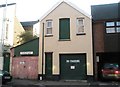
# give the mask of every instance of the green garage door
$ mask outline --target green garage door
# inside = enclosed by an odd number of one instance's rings
[[[60,54],[60,75],[62,80],[85,80],[86,78],[86,71],[87,73],[86,66],[86,54]]]

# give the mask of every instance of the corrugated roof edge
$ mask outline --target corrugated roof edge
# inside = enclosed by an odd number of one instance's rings
[[[39,20],[35,21],[28,21],[20,22],[22,25],[23,26],[33,25],[39,22]]]
[[[48,15],[57,8],[60,4],[65,3],[66,3],[71,6],[71,7],[75,9],[84,15],[91,19],[93,17],[81,9],[79,8],[75,5],[67,0],[61,0],[57,3],[49,10],[40,18],[40,22],[41,21]]]
[[[38,39],[39,41],[39,37],[36,38],[31,40],[30,40],[22,44],[18,45],[14,47],[9,48],[12,49],[20,46],[30,42],[35,40]]]

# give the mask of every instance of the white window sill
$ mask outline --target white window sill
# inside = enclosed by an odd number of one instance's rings
[[[53,37],[53,34],[46,34],[45,37]]]

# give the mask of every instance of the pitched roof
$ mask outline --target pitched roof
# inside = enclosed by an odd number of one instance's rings
[[[27,21],[25,22],[19,22],[23,25],[21,26],[32,26],[40,21]]]
[[[48,15],[53,11],[60,5],[63,3],[65,3],[69,5],[70,6],[84,15],[90,18],[92,17],[87,13],[85,12],[81,9],[77,7],[77,6],[70,2],[66,0],[60,0],[60,2],[59,2],[52,7],[49,11],[40,18],[40,22],[41,21]]]
[[[7,4],[7,6],[15,5],[17,3],[9,3],[11,4]],[[0,4],[0,8],[5,7],[6,7],[6,4],[2,4],[1,6]]]
[[[99,5],[95,5],[91,6],[91,12],[93,20],[103,20],[112,19],[116,19],[120,18],[120,10],[119,12],[120,8],[120,3],[114,3],[112,4],[107,4]]]

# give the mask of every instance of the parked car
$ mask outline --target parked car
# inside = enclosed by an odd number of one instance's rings
[[[9,72],[1,70],[0,71],[0,77],[2,80],[2,84],[4,84],[11,81],[12,79],[12,77]]]
[[[105,79],[116,80],[120,80],[120,68],[118,63],[105,63],[102,69],[102,78]]]

